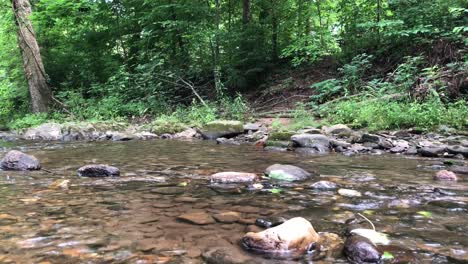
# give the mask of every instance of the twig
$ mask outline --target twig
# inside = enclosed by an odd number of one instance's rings
[[[376,231],[376,229],[373,223],[371,222],[373,221],[371,221],[366,217],[360,213],[356,213],[363,218],[369,223],[370,223],[374,231]]]

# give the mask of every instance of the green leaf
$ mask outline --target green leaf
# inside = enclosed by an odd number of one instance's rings
[[[426,211],[420,211],[416,213],[426,218],[431,218],[432,216],[432,212]]]
[[[274,194],[279,194],[283,191],[280,189],[274,188],[276,189],[270,189],[269,191]]]
[[[282,170],[272,170],[269,174],[269,178],[277,180],[289,181],[293,181],[294,179],[293,177]]]
[[[382,256],[382,259],[385,260],[390,260],[396,258],[389,252],[385,251]]]
[[[178,184],[178,186],[183,187],[189,186],[188,185],[188,183],[186,182],[182,182]]]
[[[375,212],[372,210],[364,210],[363,213],[367,215],[373,215]]]

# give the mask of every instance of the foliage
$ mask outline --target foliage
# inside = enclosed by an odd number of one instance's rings
[[[28,128],[37,126],[47,122],[49,118],[48,114],[44,113],[39,113],[41,114],[28,114],[21,118],[17,119],[10,123],[8,125],[9,128],[16,131],[18,130],[22,130]]]
[[[465,113],[468,111],[468,106],[464,100],[446,104],[435,98],[427,101],[420,102],[408,100],[398,102],[398,101],[379,100],[379,98],[369,98],[366,100],[351,100],[340,102],[332,106],[329,106],[322,110],[328,120],[333,123],[342,123],[349,124],[355,127],[367,127],[372,131],[391,129],[398,129],[414,127],[424,129],[433,129],[443,124],[459,129],[467,129],[468,120]]]

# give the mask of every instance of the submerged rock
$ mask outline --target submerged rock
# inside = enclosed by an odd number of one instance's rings
[[[280,225],[257,233],[250,232],[243,236],[241,243],[243,247],[247,250],[276,257],[286,257],[297,258],[305,254],[312,243],[316,243],[319,239],[319,235],[315,231],[310,222],[305,219],[300,217],[296,217],[291,219]]]
[[[242,122],[238,121],[233,121],[219,120],[217,121],[213,121],[206,124],[200,131],[203,137],[203,138],[212,140],[217,138],[224,137],[232,137],[244,133],[244,128]]]
[[[362,195],[359,191],[348,189],[347,189],[342,188],[338,190],[338,193],[343,196],[350,197],[361,197]]]
[[[275,164],[265,169],[265,174],[272,179],[291,181],[296,181],[305,180],[312,176],[312,174],[298,167],[290,165]]]
[[[344,247],[344,254],[351,263],[355,264],[376,263],[380,263],[381,259],[381,254],[377,248],[370,240],[366,238],[361,236],[354,235],[347,238]]]
[[[10,150],[4,157],[0,162],[0,168],[4,170],[24,171],[27,170],[39,170],[41,169],[41,165],[38,159],[31,155],[28,155],[22,152],[15,150]]]
[[[323,153],[325,152],[329,152],[330,142],[329,138],[323,135],[317,134],[299,134],[291,136],[291,140],[295,147],[306,148],[311,148],[315,149],[319,152]]]
[[[344,245],[344,240],[338,235],[333,233],[323,232],[319,232],[319,240],[316,244],[309,248],[309,254],[312,260],[318,260],[325,259],[336,258],[341,257]]]
[[[54,123],[47,123],[36,127],[28,129],[24,134],[24,138],[28,140],[61,140],[63,136],[62,131],[62,127],[60,124]]]
[[[259,218],[255,220],[255,224],[260,227],[267,228],[269,228],[277,226],[287,221],[287,219],[283,217],[269,217],[267,218]]]
[[[220,172],[222,173],[217,173],[210,176],[210,181],[214,183],[248,183],[253,182],[256,178],[256,174],[251,173],[235,172]]]
[[[198,212],[196,213],[190,213],[184,214],[179,216],[178,219],[184,221],[194,224],[201,225],[205,225],[212,224],[216,223],[215,219],[210,215],[206,213],[202,212]]]
[[[454,172],[446,170],[440,170],[442,171],[438,171],[436,175],[434,176],[434,180],[445,181],[457,181],[458,179],[457,175]]]
[[[223,223],[234,223],[240,220],[241,218],[241,214],[237,212],[224,212],[217,214],[213,215],[213,218],[217,221]]]
[[[82,167],[78,169],[78,175],[82,177],[115,177],[120,175],[120,170],[117,168],[112,166],[101,164],[93,165],[95,164],[91,165],[87,165]]]
[[[247,256],[236,247],[216,247],[209,250],[202,254],[203,261],[208,264],[241,264],[248,263],[252,259]]]
[[[337,184],[329,181],[320,181],[313,183],[311,186],[311,188],[321,190],[333,190],[338,188]]]

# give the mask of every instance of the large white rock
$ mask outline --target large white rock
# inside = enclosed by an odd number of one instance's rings
[[[293,257],[302,255],[306,252],[311,244],[316,242],[319,240],[319,236],[314,229],[310,222],[300,216],[289,220],[278,226],[257,233],[251,232],[247,233],[241,240],[242,246],[246,249],[259,253],[275,255],[285,255]]]
[[[28,140],[61,140],[63,136],[62,130],[62,126],[60,124],[54,123],[46,123],[39,126],[32,128],[28,129],[25,133],[23,137]]]

